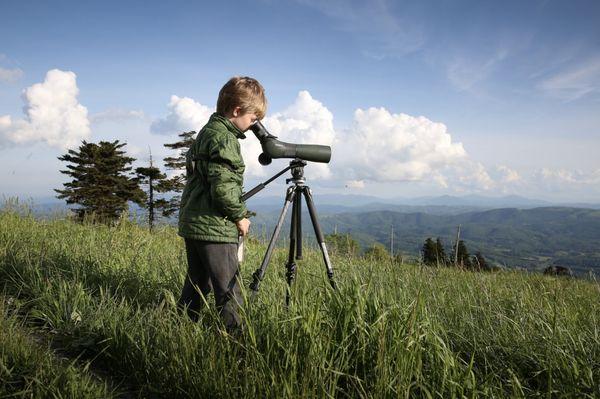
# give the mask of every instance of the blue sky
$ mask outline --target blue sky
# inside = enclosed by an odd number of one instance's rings
[[[356,2],[280,1],[262,0],[204,4],[197,2],[80,2],[3,1],[0,5],[0,119],[0,194],[48,196],[63,182],[57,157],[78,138],[127,140],[135,157],[145,159],[149,145],[157,158],[167,155],[161,144],[175,140],[177,129],[195,126],[214,106],[219,88],[232,75],[256,76],[266,87],[270,110],[266,122],[288,141],[317,141],[334,146],[332,165],[315,167],[315,185],[324,191],[395,196],[478,193],[488,195],[514,194],[563,201],[600,201],[600,111],[600,3],[595,1],[448,1],[424,2],[374,1]],[[37,107],[53,109],[61,100],[77,114],[75,123],[60,116],[59,121],[30,112]],[[248,186],[272,170],[259,170],[255,162],[248,162]],[[249,157],[257,146],[248,139],[243,144]],[[166,128],[159,132],[151,127],[162,121]]]

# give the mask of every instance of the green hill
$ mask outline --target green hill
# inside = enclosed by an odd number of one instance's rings
[[[306,248],[292,292],[290,308],[283,306],[285,248],[277,249],[258,296],[243,308],[244,331],[234,337],[223,333],[213,306],[203,310],[198,324],[188,321],[175,307],[186,267],[182,241],[169,226],[152,233],[126,221],[115,227],[80,225],[64,220],[39,220],[4,210],[0,214],[0,397],[373,397],[513,397],[536,396],[596,397],[600,395],[600,339],[598,335],[600,296],[598,284],[579,279],[563,279],[519,272],[473,273],[447,268],[432,268],[355,258],[332,257],[339,289],[335,292],[328,286],[320,254]],[[265,245],[251,239],[241,271],[245,286],[263,256]],[[416,224],[424,222],[423,216],[411,215]]]
[[[448,248],[454,243],[457,226],[461,225],[461,237],[466,243],[471,253],[480,251],[493,262],[500,265],[538,270],[550,265],[566,266],[581,274],[591,270],[600,271],[600,210],[577,208],[555,207],[544,208],[522,209],[508,208],[466,213],[455,215],[437,215],[425,213],[406,213],[391,211],[351,212],[321,215],[320,220],[324,231],[330,233],[334,231],[351,234],[365,247],[374,242],[380,242],[389,248],[392,226],[394,231],[394,245],[395,249],[417,257],[426,237],[440,237]],[[259,215],[256,220],[258,225],[264,224],[269,233],[274,224],[276,215],[272,213]],[[305,217],[305,232],[311,233],[307,217]]]

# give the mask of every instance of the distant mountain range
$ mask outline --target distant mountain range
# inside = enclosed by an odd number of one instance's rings
[[[449,254],[455,241],[457,226],[461,226],[460,238],[464,240],[470,252],[481,251],[486,258],[498,265],[509,267],[521,267],[538,271],[550,265],[568,266],[579,274],[592,270],[600,271],[600,210],[594,209],[559,207],[541,207],[529,209],[505,208],[456,214],[408,213],[389,211],[346,212],[335,214],[321,213],[320,220],[324,232],[350,233],[364,248],[377,241],[390,249],[393,229],[395,251],[400,251],[413,257],[418,256],[425,239],[440,237]],[[255,219],[255,230],[270,236],[279,212],[272,212],[257,215]],[[313,235],[308,216],[305,212],[303,219],[306,234]]]
[[[523,209],[541,207],[556,206],[595,209],[600,209],[600,203],[556,202],[528,198],[514,195],[499,197],[492,197],[477,195],[453,196],[448,195],[440,196],[428,196],[412,198],[399,197],[387,198],[366,195],[332,194],[320,194],[314,193],[315,201],[320,211],[339,213],[370,210],[392,210],[400,212],[419,212],[439,214],[455,214],[478,210],[504,208],[516,208]],[[259,193],[248,201],[249,206],[254,209],[264,210],[281,208],[285,196],[264,196]],[[54,197],[40,197],[22,200],[21,202],[33,204],[34,208],[40,210],[58,210],[66,207],[65,202]]]
[[[454,196],[447,195],[410,198],[397,197],[393,198],[382,198],[373,196],[357,195],[338,195],[314,193],[315,201],[320,208],[324,206],[328,209],[335,207],[341,211],[351,211],[351,208],[378,210],[418,211],[419,207],[423,211],[432,210],[436,213],[443,213],[445,208],[450,214],[459,211],[505,208],[518,208],[522,209],[540,207],[557,206],[596,209],[600,209],[600,203],[568,203],[554,202],[536,199],[532,199],[515,195],[499,197],[490,197],[478,195]],[[279,197],[263,197],[259,194],[249,200],[249,205],[264,208],[275,205],[280,207],[283,202],[283,195]]]

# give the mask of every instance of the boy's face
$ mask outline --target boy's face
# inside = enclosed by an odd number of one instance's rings
[[[249,112],[250,113],[244,113],[240,107],[236,107],[233,111],[231,116],[228,118],[240,131],[244,132],[248,130],[252,124],[254,124],[258,120],[257,116],[253,113]]]

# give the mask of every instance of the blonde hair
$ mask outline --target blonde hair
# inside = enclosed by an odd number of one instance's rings
[[[267,105],[264,88],[256,79],[248,77],[244,77],[234,76],[220,89],[216,110],[219,115],[226,116],[231,114],[236,107],[240,107],[243,113],[254,112],[259,120],[265,116]]]

